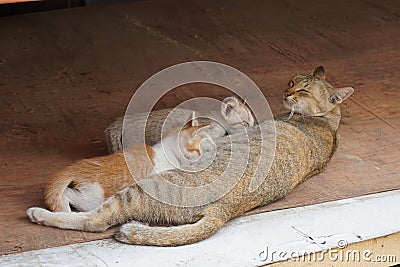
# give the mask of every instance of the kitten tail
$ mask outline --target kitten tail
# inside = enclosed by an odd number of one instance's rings
[[[45,196],[44,200],[46,208],[50,210],[55,212],[70,211],[70,209],[68,203],[64,203],[64,206],[62,200],[62,196],[65,190],[73,180],[68,178],[62,177],[57,177],[57,179],[53,179],[46,185],[45,192]]]

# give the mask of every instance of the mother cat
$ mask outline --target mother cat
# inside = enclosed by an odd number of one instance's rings
[[[244,166],[244,173],[239,177],[231,177],[239,180],[232,189],[222,197],[207,204],[195,207],[171,205],[157,200],[157,196],[165,198],[178,199],[185,198],[175,191],[163,190],[159,177],[142,180],[143,184],[154,188],[152,198],[138,184],[132,185],[109,198],[103,205],[92,211],[76,213],[52,212],[39,208],[29,208],[27,213],[31,221],[48,226],[94,232],[103,231],[114,225],[125,223],[115,234],[116,239],[125,243],[162,246],[174,246],[192,243],[205,239],[215,233],[229,220],[236,217],[253,208],[270,203],[285,196],[297,185],[309,177],[323,171],[336,149],[336,132],[341,116],[339,105],[355,91],[350,87],[335,89],[326,81],[323,67],[317,67],[311,75],[297,75],[289,83],[289,88],[285,91],[284,104],[291,112],[289,120],[287,115],[275,121],[265,121],[260,123],[257,129],[249,131],[249,138],[243,137],[232,141],[240,146],[243,142],[243,154],[246,149],[245,143],[249,142],[251,161],[230,167],[239,169]],[[193,187],[210,183],[220,176],[229,163],[231,150],[230,152],[229,135],[216,142],[218,150],[215,160],[207,169],[196,173],[176,170],[163,173],[159,175],[166,180],[181,186]],[[263,149],[272,162],[269,172],[256,173],[260,158],[260,150]],[[197,195],[191,195],[192,199],[205,198],[212,198],[213,192],[203,190]],[[253,191],[248,189],[254,179],[261,179],[261,185]],[[272,148],[269,144],[274,142],[274,124],[276,129],[275,157]],[[262,141],[260,131],[264,132]]]

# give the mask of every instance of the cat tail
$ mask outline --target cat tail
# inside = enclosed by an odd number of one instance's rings
[[[63,212],[71,211],[67,200],[63,198],[64,191],[67,189],[70,184],[74,182],[72,178],[68,178],[63,176],[59,176],[52,179],[45,187],[44,200],[46,208],[54,212]]]
[[[229,217],[225,215],[223,209],[212,208],[208,208],[200,214],[201,219],[194,223],[175,226],[165,227],[149,226],[136,221],[125,224],[115,233],[114,237],[119,241],[130,244],[161,246],[179,246],[194,243],[205,239],[216,233],[229,219]]]

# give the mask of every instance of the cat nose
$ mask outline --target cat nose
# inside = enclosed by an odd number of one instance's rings
[[[284,97],[285,96],[286,97],[290,97],[292,95],[289,91],[285,91]]]

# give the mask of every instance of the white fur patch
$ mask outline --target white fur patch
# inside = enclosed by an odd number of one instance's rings
[[[173,139],[173,138],[168,137],[164,139],[162,144],[158,144],[154,146],[153,147],[154,154],[153,158],[154,166],[149,176],[153,175],[157,173],[162,172],[169,170],[176,169],[174,168],[179,168],[180,164],[173,152],[175,150],[179,150],[178,148],[178,144]]]
[[[69,207],[70,205],[81,211],[87,211],[95,209],[105,201],[104,196],[104,192],[101,186],[97,183],[88,183],[79,188],[79,190],[71,188],[66,188],[62,196],[63,207],[66,203]]]

